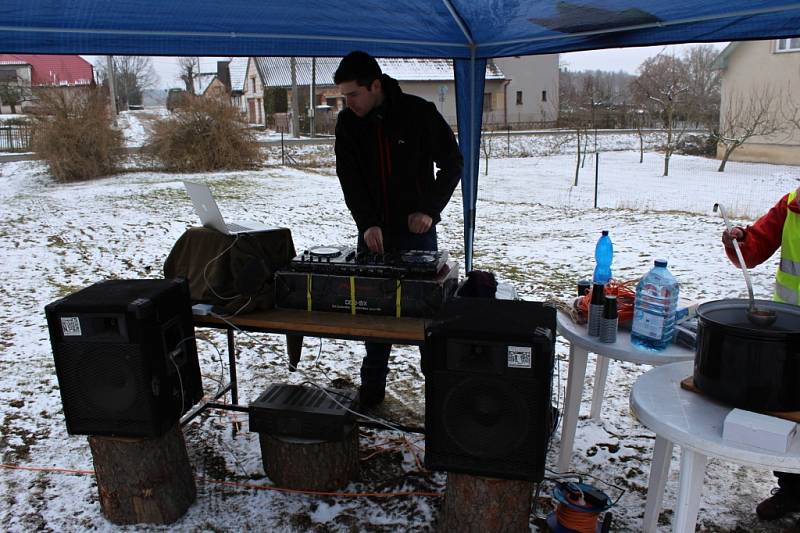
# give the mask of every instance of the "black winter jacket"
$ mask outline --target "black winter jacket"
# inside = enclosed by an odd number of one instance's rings
[[[432,103],[416,96],[403,94],[396,80],[384,74],[381,79],[384,96],[384,103],[361,119],[348,108],[340,112],[337,119],[335,148],[337,172],[347,205],[361,234],[370,227],[378,226],[390,235],[408,231],[407,216],[414,212],[422,212],[432,217],[434,224],[440,221],[440,214],[449,201],[462,175],[463,159],[451,129]],[[434,178],[434,162],[440,169]]]

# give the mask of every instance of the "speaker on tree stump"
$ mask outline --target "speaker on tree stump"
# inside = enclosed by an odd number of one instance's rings
[[[183,515],[196,498],[196,487],[192,469],[190,465],[182,432],[177,424],[162,436],[154,438],[124,438],[97,436],[88,437],[94,464],[102,512],[112,523],[120,525],[141,523],[168,524],[175,522]]]
[[[509,533],[529,531],[529,518],[532,501],[533,482],[528,481],[499,479],[448,472],[447,484],[443,509],[438,529],[441,532],[457,531],[463,533],[482,533],[487,531]]]
[[[274,435],[259,433],[264,470],[268,477],[279,487],[302,490],[317,490],[326,491],[340,489],[359,475],[358,448],[358,432],[357,427],[354,423],[342,440],[330,441]]]

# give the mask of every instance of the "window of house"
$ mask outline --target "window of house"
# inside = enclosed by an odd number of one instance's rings
[[[800,51],[800,37],[796,38],[782,39],[777,40],[776,48],[776,52]]]
[[[483,110],[483,111],[487,112],[488,111],[492,111],[492,93],[484,93]]]
[[[516,105],[522,105],[523,103],[523,92],[521,91],[516,91]]]
[[[542,102],[546,102],[547,100],[547,91],[545,90],[543,90],[541,96],[541,100]]]
[[[256,83],[255,78],[251,78],[251,92],[255,93],[256,91]]]

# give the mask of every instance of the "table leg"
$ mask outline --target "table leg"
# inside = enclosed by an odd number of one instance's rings
[[[238,389],[236,367],[236,349],[234,335],[234,330],[229,328],[227,331],[228,349],[229,361],[229,368],[231,391],[231,401],[234,405],[238,404]]]
[[[643,523],[643,531],[646,533],[655,533],[657,530],[657,522],[671,460],[673,448],[673,443],[657,435],[656,438],[649,478],[645,511]]]
[[[560,450],[558,464],[558,471],[563,473],[568,470],[571,459],[574,440],[582,395],[588,355],[586,350],[571,344],[570,349],[567,389],[561,433]]]
[[[684,447],[681,452],[679,493],[676,508],[675,521],[673,525],[673,533],[694,532],[696,523],[705,469],[707,462],[707,457],[701,453],[695,452]]]
[[[293,372],[297,369],[297,366],[301,357],[303,341],[303,336],[297,335],[286,335],[286,342],[287,352],[289,359],[289,370]]]
[[[594,421],[599,421],[603,399],[605,386],[607,378],[609,362],[609,358],[596,354],[596,367],[593,385],[593,393],[590,416]]]

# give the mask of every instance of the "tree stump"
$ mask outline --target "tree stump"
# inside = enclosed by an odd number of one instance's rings
[[[182,432],[177,424],[171,430],[157,438],[120,438],[97,436],[88,437],[94,463],[102,513],[113,523],[118,525],[142,523],[167,524],[174,522],[184,514],[196,497],[196,488],[192,469],[190,465]]]
[[[512,533],[529,531],[529,516],[531,510],[533,483],[528,481],[506,480],[448,472],[447,483],[442,514],[438,528],[439,532],[482,533],[487,531]]]
[[[355,423],[341,441],[326,441],[279,436],[259,433],[264,470],[268,477],[279,487],[303,490],[318,490],[325,491],[339,489],[358,476],[359,471],[358,452],[358,431]]]

